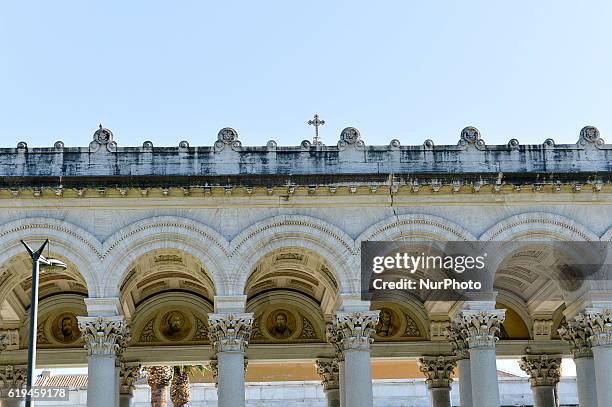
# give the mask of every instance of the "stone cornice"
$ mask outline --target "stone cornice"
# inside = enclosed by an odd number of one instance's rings
[[[594,127],[588,125],[582,131],[576,144],[557,144],[549,138],[541,144],[523,145],[513,138],[505,145],[486,146],[477,129],[467,126],[461,133],[458,144],[437,146],[430,139],[418,146],[402,146],[398,140],[391,140],[388,145],[368,146],[361,138],[359,131],[353,128],[344,129],[336,146],[314,145],[307,141],[293,147],[279,147],[274,140],[261,147],[244,147],[238,137],[237,132],[230,128],[222,128],[213,147],[192,147],[184,140],[176,147],[156,147],[148,140],[140,147],[119,147],[111,131],[103,128],[97,129],[89,147],[66,147],[62,141],[49,148],[31,148],[21,141],[16,148],[0,148],[0,187],[18,196],[26,185],[34,197],[52,193],[57,196],[80,194],[87,189],[87,196],[104,195],[112,190],[114,195],[123,196],[131,195],[130,188],[138,187],[145,196],[148,188],[160,188],[163,194],[169,194],[172,187],[187,195],[193,190],[217,187],[227,188],[285,187],[288,195],[299,188],[313,194],[322,184],[333,189],[343,185],[355,188],[360,183],[374,191],[386,185],[393,192],[403,186],[414,192],[424,189],[432,192],[489,191],[497,193],[508,187],[520,191],[525,184],[538,191],[551,187],[555,191],[568,184],[577,192],[586,187],[601,192],[603,185],[612,181],[612,165],[609,157],[612,145],[605,144]]]

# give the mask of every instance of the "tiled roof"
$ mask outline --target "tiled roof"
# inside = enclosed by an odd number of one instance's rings
[[[64,375],[45,376],[45,375],[40,376],[36,379],[35,386],[44,387],[56,387],[79,388],[86,388],[88,381],[88,376],[85,374],[68,374]]]
[[[499,377],[516,378],[521,377],[519,376],[505,371],[497,370],[497,376]]]

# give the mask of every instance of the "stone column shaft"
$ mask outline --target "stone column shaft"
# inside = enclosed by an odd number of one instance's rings
[[[470,366],[470,357],[468,348],[467,339],[459,326],[455,323],[452,322],[444,334],[451,344],[454,353],[456,357],[459,370],[459,381],[460,403],[460,407],[472,407],[472,386]]]
[[[113,317],[78,317],[79,324],[88,354],[88,376],[87,399],[88,407],[117,407],[119,396],[117,364],[117,355],[130,339],[127,326],[123,317],[117,316]]]
[[[328,330],[328,340],[335,345],[343,360],[340,372],[340,396],[341,406],[352,407],[373,407],[373,400],[370,354],[370,346],[373,341],[372,337],[375,331],[375,327],[378,322],[379,311],[364,311],[362,312],[338,312]]]
[[[346,397],[345,390],[346,392],[345,371],[345,367],[344,360],[343,358],[338,360],[339,376],[339,395],[340,407],[346,407]]]
[[[246,403],[245,397],[245,353],[251,333],[253,321],[253,313],[246,314],[209,314],[209,337],[216,352],[217,366],[217,383],[218,407],[244,407]]]
[[[497,374],[495,344],[497,340],[496,335],[499,331],[500,324],[505,320],[505,310],[463,310],[453,323],[461,332],[469,348],[470,362],[470,372],[472,388],[472,407],[499,407],[500,403],[499,390]]]
[[[522,370],[529,374],[534,402],[535,407],[556,407],[556,397],[555,393],[560,377],[561,355],[544,355],[528,355],[523,357],[519,363]]]

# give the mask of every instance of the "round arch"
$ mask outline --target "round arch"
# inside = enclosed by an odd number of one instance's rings
[[[331,267],[331,271],[339,285],[339,291],[343,293],[356,292],[359,282],[358,268],[353,267],[360,262],[353,241],[346,233],[331,225],[318,219],[307,216],[293,215],[282,215],[273,217],[254,224],[235,237],[230,244],[230,253],[232,257],[232,264],[229,278],[230,284],[228,288],[229,294],[236,295],[243,295],[248,277],[257,264],[267,255],[275,251],[288,247],[297,247],[316,253],[326,261]]]
[[[227,261],[227,242],[224,237],[204,224],[188,219],[170,216],[161,216],[135,222],[119,230],[105,242],[103,254],[104,258],[103,270],[107,278],[102,290],[103,297],[118,297],[120,293],[120,287],[123,280],[129,271],[130,266],[142,256],[150,252],[161,249],[173,249],[188,253],[200,261],[214,283],[216,293],[224,293],[224,282],[227,277],[224,270],[224,265]]]

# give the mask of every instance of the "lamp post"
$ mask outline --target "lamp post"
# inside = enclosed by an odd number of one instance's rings
[[[37,328],[38,302],[39,271],[41,267],[54,267],[62,269],[66,269],[67,265],[61,261],[56,259],[48,259],[43,256],[43,251],[50,241],[47,238],[37,251],[33,251],[22,239],[21,242],[25,247],[32,259],[32,277],[31,294],[29,338],[28,359],[28,363],[26,387],[26,407],[32,406],[32,400],[29,392],[32,388],[36,362]]]

